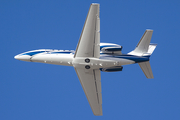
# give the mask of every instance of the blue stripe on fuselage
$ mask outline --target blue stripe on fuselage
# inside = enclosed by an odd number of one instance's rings
[[[21,55],[27,55],[31,56],[41,53],[45,52],[46,51],[36,51],[32,52],[24,53]]]
[[[141,56],[127,55],[109,55],[105,56],[102,57],[106,57],[117,58],[120,58],[130,60],[135,61],[135,63],[143,62],[148,61],[149,61],[150,56]]]
[[[73,52],[71,52],[51,52],[48,54],[69,54]]]
[[[71,54],[69,53],[75,54],[72,52],[66,51],[62,52],[64,51],[60,52],[48,52],[46,53],[46,51],[32,51],[34,52],[29,52],[21,54],[22,55],[27,55],[31,56],[42,53],[50,54]]]

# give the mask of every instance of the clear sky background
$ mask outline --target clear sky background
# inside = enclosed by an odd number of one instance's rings
[[[180,120],[180,79],[179,75],[180,69],[179,57],[180,33],[180,0],[122,0],[71,0],[30,0],[32,1],[22,0],[17,1],[9,0],[1,0],[0,3],[0,68],[0,120],[70,120],[74,119],[83,120],[163,120]],[[124,66],[123,72],[116,72],[112,73],[102,72],[102,80],[103,116],[94,116],[89,105],[74,69],[70,67],[37,63],[26,62],[15,60],[14,56],[20,53],[32,50],[45,48],[50,49],[57,49],[74,50],[77,44],[91,3],[100,3],[101,35],[101,42],[117,43],[123,46],[122,53],[127,53],[134,49],[146,29],[153,29],[154,31],[151,42],[159,44],[158,45],[152,56],[150,61],[155,79],[147,79],[137,64]]]

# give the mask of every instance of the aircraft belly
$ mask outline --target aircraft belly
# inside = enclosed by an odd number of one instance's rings
[[[72,66],[73,55],[67,54],[69,55],[65,55],[51,54],[43,54],[45,55],[41,54],[43,55],[38,55],[32,56],[31,61],[33,62],[37,62],[50,64],[63,65],[68,66]]]
[[[107,60],[103,60],[96,58],[90,58],[89,57],[90,61],[89,63],[85,62],[85,59],[87,58],[83,57],[78,57],[74,59],[72,63],[74,67],[79,68],[86,68],[84,67],[88,65],[88,67],[89,65],[91,69],[97,69],[101,68],[105,66],[110,66],[114,65],[114,62],[112,61]]]
[[[115,67],[124,65],[136,63],[134,61],[125,59],[117,58],[110,58],[112,59],[106,58],[108,59],[104,58],[103,59],[93,58],[89,58],[90,60],[91,61],[87,63],[86,61],[85,63],[85,59],[87,58],[83,57],[78,57],[74,59],[72,63],[74,67],[79,68],[86,68],[84,67],[88,66],[92,69],[106,68],[111,67]]]
[[[132,60],[124,59],[120,58],[120,60],[119,64],[122,66],[123,65],[133,64],[136,63]]]
[[[121,58],[107,57],[101,57],[100,59],[104,61],[106,61],[104,60],[108,61],[106,60],[113,61],[113,63],[114,65],[110,67],[116,66],[119,66],[131,64],[132,64],[136,63],[132,60],[125,59]],[[107,66],[106,65],[106,67],[107,67]],[[108,65],[108,67],[109,67],[109,66]]]

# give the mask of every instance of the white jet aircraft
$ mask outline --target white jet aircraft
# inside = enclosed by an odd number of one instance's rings
[[[76,72],[89,103],[94,114],[98,116],[102,115],[102,104],[101,81],[101,71],[106,72],[111,72],[122,71],[124,65],[138,63],[147,78],[153,78],[153,74],[149,63],[150,57],[157,45],[155,44],[150,44],[152,34],[154,30],[146,30],[144,34],[138,44],[134,50],[126,54],[121,54],[122,46],[116,44],[108,43],[100,43],[100,28],[99,7],[100,5],[96,3],[92,3],[90,7],[83,29],[78,43],[75,51],[71,50],[60,50],[42,49],[25,52],[15,56],[15,59],[32,62],[36,62],[52,64],[69,66],[73,66]]]

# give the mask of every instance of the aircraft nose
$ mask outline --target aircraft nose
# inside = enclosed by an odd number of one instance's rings
[[[17,55],[13,57],[16,59],[19,60],[19,56]]]
[[[23,61],[30,61],[30,59],[31,57],[27,55],[18,55],[14,56],[15,59]]]

